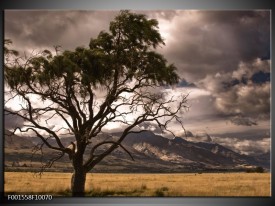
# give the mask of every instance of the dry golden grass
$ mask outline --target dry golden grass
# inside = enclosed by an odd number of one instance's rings
[[[89,196],[270,196],[271,192],[270,186],[271,184],[271,180],[270,173],[211,173],[197,174],[193,173],[189,174],[90,174],[87,175],[86,188],[86,195]],[[5,172],[5,191],[7,194],[14,193],[23,193],[27,194],[32,193],[38,193],[58,195],[70,195],[70,183],[71,173],[45,173],[41,176],[28,172]]]

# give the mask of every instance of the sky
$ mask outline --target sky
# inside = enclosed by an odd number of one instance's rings
[[[165,41],[165,45],[157,49],[170,63],[174,63],[181,80],[175,88],[163,88],[163,90],[172,94],[189,94],[188,99],[189,111],[183,114],[183,122],[186,133],[176,124],[170,126],[176,134],[191,141],[217,142],[234,150],[246,154],[267,153],[270,149],[270,74],[271,70],[270,49],[270,11],[259,10],[251,11],[219,11],[175,10],[164,10],[162,11],[132,11],[145,14],[150,18],[158,19],[160,32]],[[14,48],[22,52],[30,53],[35,50],[53,49],[53,45],[60,45],[65,50],[71,50],[79,46],[87,47],[91,37],[95,38],[101,30],[108,31],[109,23],[117,15],[118,11],[21,11],[5,11],[5,38],[12,39]],[[23,123],[13,117],[6,117],[6,128],[12,128],[14,123],[21,124]],[[145,125],[144,128],[155,130],[155,126]],[[118,129],[114,126],[109,128],[110,131]],[[16,104],[6,106],[14,108]]]

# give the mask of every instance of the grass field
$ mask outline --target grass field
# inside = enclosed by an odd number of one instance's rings
[[[270,190],[271,180],[270,173],[209,173],[197,174],[193,173],[169,174],[90,174],[87,175],[86,188],[86,196],[270,196],[271,194],[271,188]],[[70,183],[71,173],[55,173],[51,172],[45,173],[41,176],[28,172],[5,172],[5,194],[19,193],[30,194],[30,193],[59,195],[66,196],[70,196]]]

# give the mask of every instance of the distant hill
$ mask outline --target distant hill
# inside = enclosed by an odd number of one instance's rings
[[[263,154],[259,156],[249,156],[240,154],[216,143],[202,142],[191,142],[179,137],[172,139],[168,139],[149,131],[144,132],[129,134],[122,143],[131,153],[135,160],[134,162],[122,149],[117,149],[96,166],[93,171],[98,172],[194,172],[212,170],[243,170],[247,167],[260,166],[270,169],[270,154]],[[6,155],[5,156],[7,164],[11,162],[16,157],[17,161],[26,161],[29,159],[32,147],[41,142],[38,138],[20,137],[12,135],[5,138]],[[70,170],[71,166],[68,157],[63,157],[55,166],[53,170],[59,171]],[[95,144],[103,140],[115,140],[119,137],[120,133],[115,133],[111,134],[103,134],[93,139],[93,143],[90,147]],[[61,140],[66,147],[75,139],[72,137],[65,137]],[[53,151],[46,148],[44,150],[44,156],[52,156]],[[98,148],[97,153],[99,154],[105,150],[108,146],[108,144]],[[21,151],[17,157],[13,152],[14,150]],[[89,147],[88,149],[84,158],[88,158],[89,154]],[[54,144],[55,140],[51,138],[50,142]],[[38,156],[34,161],[38,161]],[[6,134],[10,134],[8,131]]]
[[[5,134],[4,145],[5,148],[14,149],[25,149],[32,148],[36,145],[31,141],[31,139],[24,137],[20,137],[16,135],[12,134],[13,133],[8,130],[5,130]]]
[[[269,165],[270,160],[268,155],[266,155],[260,159],[261,158],[252,157],[245,155],[240,154],[229,149],[223,146],[216,143],[202,142],[191,142],[179,137],[175,137],[174,139],[170,140],[161,136],[156,135],[150,131],[146,131],[141,133],[131,134],[125,139],[124,143],[131,146],[138,151],[149,155],[162,160],[182,164],[187,163],[198,163],[206,167],[215,168],[229,168],[252,165],[261,165],[261,163],[266,162],[261,166],[265,166]]]

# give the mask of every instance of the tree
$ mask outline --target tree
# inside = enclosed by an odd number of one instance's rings
[[[91,171],[97,164],[113,151],[119,147],[132,156],[121,143],[129,133],[135,133],[143,131],[138,126],[145,122],[153,122],[162,130],[170,131],[168,127],[169,122],[176,121],[182,125],[178,113],[186,107],[186,96],[168,98],[164,92],[153,92],[157,88],[175,84],[179,81],[179,77],[176,73],[176,67],[172,64],[168,64],[167,60],[160,54],[153,50],[164,43],[158,30],[158,22],[154,19],[147,19],[145,15],[132,13],[128,11],[121,11],[110,24],[109,32],[101,31],[97,38],[91,40],[88,48],[78,47],[73,51],[67,51],[61,52],[56,49],[56,55],[47,50],[23,60],[16,51],[8,49],[10,41],[6,41],[5,52],[5,92],[8,97],[4,103],[8,104],[12,99],[20,97],[22,102],[19,110],[15,111],[5,106],[5,114],[14,115],[23,119],[25,123],[23,127],[17,128],[13,131],[31,132],[41,139],[44,146],[60,152],[59,158],[64,155],[69,155],[74,170],[71,187],[73,196],[83,196],[87,171]],[[93,140],[111,123],[119,124],[123,130],[119,137],[111,140],[103,140],[95,144]],[[63,144],[61,136],[65,132],[74,136],[75,140],[69,147]],[[51,128],[50,121],[58,118],[65,125],[54,132]],[[89,159],[84,159],[84,153],[91,144]],[[104,153],[98,153],[98,148],[105,147]],[[49,143],[48,138],[54,139],[56,144]],[[34,103],[34,98],[39,99],[41,104]]]
[[[249,168],[245,171],[248,173],[264,173],[264,171],[265,171],[263,167],[259,166],[258,166],[254,168]]]

